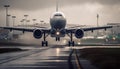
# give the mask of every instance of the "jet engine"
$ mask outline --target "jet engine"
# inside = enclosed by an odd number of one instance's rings
[[[34,38],[38,39],[42,38],[42,34],[43,34],[41,30],[37,29],[35,30],[34,30],[33,34]]]
[[[82,38],[84,35],[84,31],[80,29],[77,29],[75,32],[75,37],[78,38]]]

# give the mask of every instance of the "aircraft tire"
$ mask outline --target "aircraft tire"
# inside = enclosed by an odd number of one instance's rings
[[[68,44],[70,46],[74,46],[75,42],[74,44],[74,41],[69,41]]]
[[[46,43],[46,48],[48,45],[48,41],[44,42]]]
[[[44,42],[42,40],[42,47],[44,47]]]

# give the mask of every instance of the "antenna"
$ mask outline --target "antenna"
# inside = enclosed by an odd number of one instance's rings
[[[58,0],[56,0],[56,12],[58,12]]]

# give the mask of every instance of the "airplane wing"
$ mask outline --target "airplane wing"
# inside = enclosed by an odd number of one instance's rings
[[[14,30],[25,32],[34,32],[35,29],[38,29],[36,28],[31,28],[19,27],[0,27],[2,29],[6,29],[11,31]],[[43,27],[39,27],[39,30],[43,31],[47,33],[49,33],[50,29]]]
[[[91,31],[103,29],[106,30],[109,28],[112,28],[114,26],[104,26],[102,27],[97,27],[85,28],[81,28],[85,31]]]
[[[108,28],[112,28],[114,26],[104,26],[102,27],[96,27],[84,28],[80,28],[81,30],[86,31],[92,31],[93,32],[95,30],[102,30],[100,29],[107,30]],[[78,28],[73,28],[75,27],[66,29],[68,31],[66,32],[71,32],[71,30],[74,34],[75,30],[80,29]]]
[[[67,27],[68,28],[79,28],[87,26],[85,25],[77,25],[79,26],[75,26]]]
[[[20,27],[0,27],[2,29],[6,29],[12,31],[13,30],[24,31],[33,32],[34,29],[30,28],[32,29],[28,28],[30,29],[26,28]]]
[[[37,28],[32,28],[18,27],[0,27],[0,28],[5,29],[7,29],[11,31],[14,30],[22,31],[25,32],[25,31],[28,32],[32,32]],[[112,28],[114,26],[104,26],[102,27],[96,27],[84,28],[80,28],[80,29],[84,31],[92,31],[93,33],[94,30],[98,30],[102,29],[107,30],[108,28]],[[71,27],[72,28],[67,28],[66,31],[68,33],[72,31],[74,33],[75,30],[79,29],[79,28]],[[50,31],[50,29],[42,27],[41,27],[38,29],[46,32],[49,33]]]

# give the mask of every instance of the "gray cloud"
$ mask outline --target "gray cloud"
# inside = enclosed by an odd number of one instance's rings
[[[30,10],[35,10],[39,9],[46,8],[50,7],[55,6],[56,0],[0,0],[0,6],[3,6],[5,4],[10,4],[11,5],[11,9],[15,9]],[[112,6],[115,5],[119,5],[120,4],[120,0],[59,0],[60,2],[60,4],[58,5],[62,6],[69,5],[67,6],[77,4],[94,3],[98,3],[104,5]]]
[[[52,6],[54,3],[55,5],[54,0],[45,0],[47,1],[41,0],[1,0],[0,2],[2,7],[4,4],[7,4],[11,5],[11,9],[16,9],[29,10],[34,10],[38,9],[45,8]]]
[[[120,14],[119,16],[120,8],[120,0],[58,0],[60,1],[59,3],[60,7],[59,5],[61,11],[63,11],[66,15],[68,22],[73,23],[82,23],[86,24],[90,23],[90,24],[94,23],[95,25],[96,21],[96,14],[99,13],[100,15],[100,22],[103,24],[110,22],[120,22]],[[5,7],[4,9],[3,5],[7,4],[11,5],[10,9],[12,10],[9,10],[11,15],[16,15],[17,17],[17,23],[19,23],[19,22],[22,18],[24,14],[30,14],[31,18],[39,18],[39,19],[41,18],[47,21],[49,20],[49,17],[54,10],[56,4],[56,0],[0,0],[0,13],[1,17],[0,19],[1,23],[2,23],[6,24],[4,23],[5,21]],[[87,6],[86,8],[86,4],[88,4]]]

